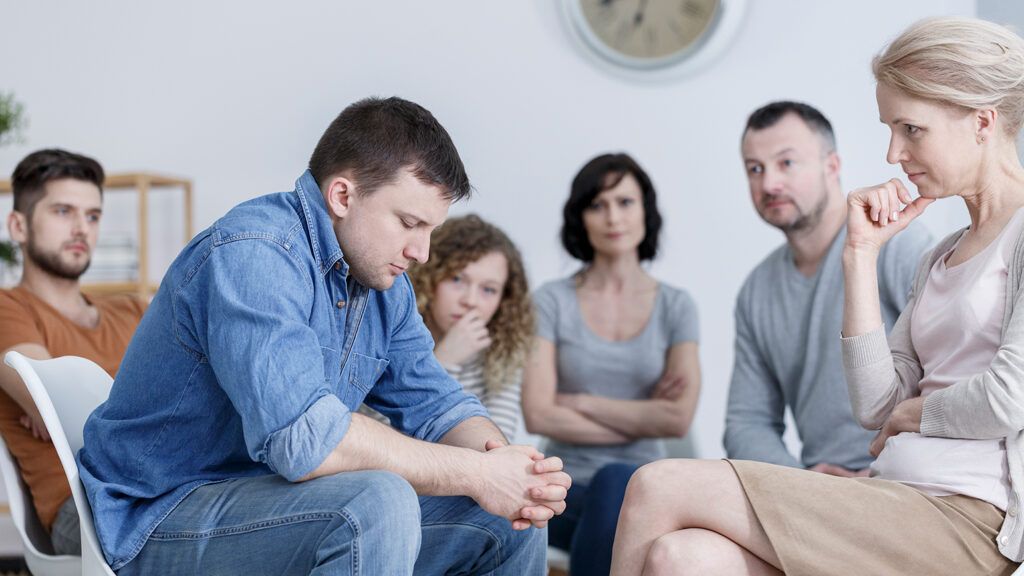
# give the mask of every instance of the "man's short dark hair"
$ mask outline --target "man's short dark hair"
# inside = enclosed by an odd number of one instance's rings
[[[788,114],[795,114],[813,131],[818,133],[823,140],[827,152],[833,152],[837,150],[835,136],[831,123],[819,110],[805,103],[790,101],[777,101],[768,104],[754,111],[748,118],[744,133],[765,129],[773,126]]]
[[[655,189],[648,175],[631,156],[623,153],[601,155],[591,160],[581,169],[572,182],[570,196],[563,209],[563,225],[561,231],[561,239],[563,246],[570,255],[586,263],[594,259],[594,249],[588,238],[583,219],[583,213],[597,195],[618,185],[627,174],[632,174],[639,184],[642,194],[645,223],[645,236],[638,248],[638,256],[641,261],[651,260],[656,256],[662,219],[657,207]]]
[[[359,101],[345,108],[330,125],[320,139],[309,161],[309,168],[314,178],[321,187],[332,177],[349,170],[361,193],[370,193],[395,179],[402,168],[409,168],[415,177],[422,182],[442,188],[446,199],[457,202],[471,194],[471,186],[460,157],[448,133],[429,111],[414,103],[397,97],[383,98],[370,97]]]
[[[101,191],[105,176],[103,169],[97,161],[86,156],[59,149],[44,149],[28,154],[16,167],[11,178],[14,202],[14,209],[30,218],[35,207],[45,194],[45,185],[51,181],[68,178],[94,183]]]

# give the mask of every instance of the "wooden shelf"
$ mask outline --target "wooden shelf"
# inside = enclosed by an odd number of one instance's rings
[[[187,179],[149,172],[130,172],[124,173],[107,174],[104,183],[104,191],[134,191],[138,196],[138,229],[139,235],[137,248],[138,266],[138,279],[135,281],[82,284],[83,291],[97,294],[134,293],[143,298],[147,298],[157,291],[158,284],[151,281],[149,277],[148,248],[149,243],[148,224],[148,196],[152,188],[181,188],[183,195],[183,216],[184,244],[191,240],[193,234],[192,223],[192,182]],[[0,180],[0,195],[12,194],[12,188],[10,180]]]

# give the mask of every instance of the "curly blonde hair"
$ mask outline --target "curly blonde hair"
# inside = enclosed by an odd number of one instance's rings
[[[528,283],[520,252],[504,232],[474,214],[452,218],[433,232],[431,238],[431,257],[426,263],[410,265],[409,275],[416,293],[418,308],[429,328],[435,328],[429,306],[439,283],[455,276],[471,263],[492,252],[504,254],[508,264],[508,276],[498,309],[487,326],[493,342],[486,351],[484,362],[484,380],[488,392],[497,392],[512,383],[523,367],[534,329],[534,313],[530,297]]]

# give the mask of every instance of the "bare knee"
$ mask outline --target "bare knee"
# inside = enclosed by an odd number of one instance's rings
[[[679,506],[694,498],[703,499],[702,495],[709,488],[714,488],[724,473],[731,473],[731,469],[725,461],[678,459],[669,459],[654,462],[643,466],[634,473],[627,487],[623,510],[655,508],[664,512]]]
[[[685,543],[687,539],[674,536],[681,533],[672,533],[657,539],[650,548],[644,565],[643,576],[667,576],[684,574],[684,566],[687,566],[687,558],[693,551]]]
[[[674,491],[677,492],[681,482],[686,476],[686,469],[692,466],[692,461],[671,459],[656,461],[643,466],[634,473],[627,486],[627,499],[640,502],[660,499]]]
[[[701,529],[685,529],[665,535],[655,540],[650,549],[646,560],[643,576],[713,575],[730,573],[721,571],[730,565],[719,561],[729,555],[730,551],[723,548],[726,543],[736,546],[725,538],[713,532]]]

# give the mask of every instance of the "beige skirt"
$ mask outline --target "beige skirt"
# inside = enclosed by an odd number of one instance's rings
[[[841,478],[808,471],[747,461],[730,461],[759,520],[773,546],[787,576],[856,575],[860,576],[905,575],[937,576],[1010,575],[1017,566],[998,551],[995,541],[1004,516],[1001,510],[987,502],[964,496],[931,496],[897,482],[865,478]]]

